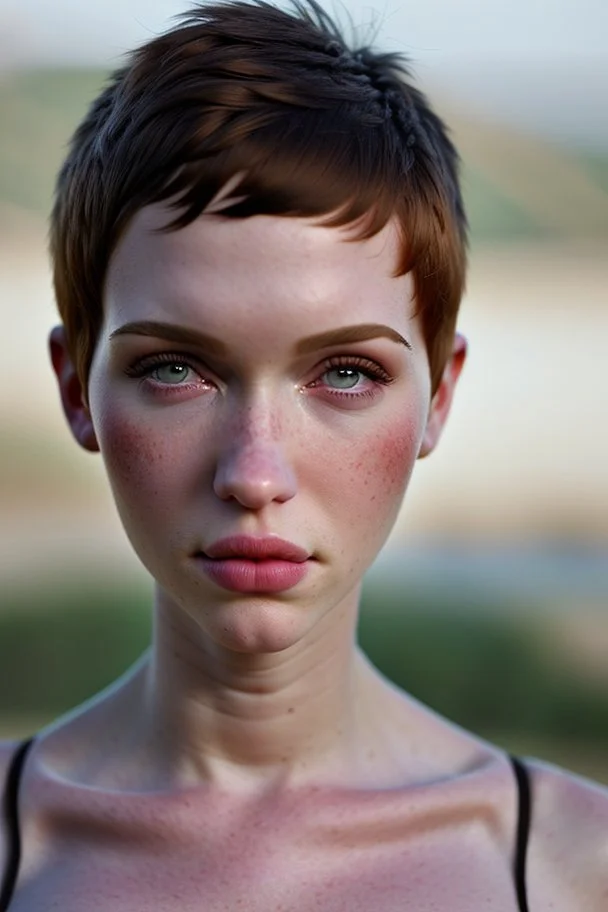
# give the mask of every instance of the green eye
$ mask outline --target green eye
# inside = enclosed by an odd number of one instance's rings
[[[173,362],[157,366],[154,370],[152,375],[158,382],[170,385],[178,385],[186,380],[191,369],[185,364],[177,362]]]
[[[357,385],[361,376],[361,372],[352,368],[333,368],[325,373],[325,376],[329,385],[337,389],[351,389]]]

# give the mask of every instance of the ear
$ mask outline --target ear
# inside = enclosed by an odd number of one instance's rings
[[[450,410],[456,385],[461,373],[466,358],[467,348],[466,338],[457,333],[454,338],[453,348],[444,370],[439,386],[432,399],[424,435],[418,458],[422,458],[430,454],[436,447]]]
[[[86,450],[93,452],[98,452],[99,448],[87,402],[86,391],[83,387],[73,363],[67,346],[65,330],[63,326],[56,326],[51,332],[49,338],[49,349],[52,366],[58,382],[63,409],[69,426],[76,441]]]

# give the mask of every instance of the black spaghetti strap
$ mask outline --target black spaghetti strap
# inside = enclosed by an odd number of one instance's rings
[[[8,835],[8,856],[5,867],[0,894],[0,912],[7,912],[17,879],[20,864],[21,848],[18,813],[18,804],[19,786],[24,763],[29,749],[35,738],[30,738],[20,744],[14,754],[8,772],[4,792],[3,809]]]
[[[513,767],[518,789],[518,813],[516,845],[514,864],[514,874],[517,897],[520,912],[529,912],[526,885],[526,861],[531,819],[531,798],[529,774],[525,766],[518,758],[511,756],[510,759]]]

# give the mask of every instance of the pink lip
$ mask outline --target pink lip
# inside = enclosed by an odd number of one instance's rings
[[[259,538],[243,535],[238,535],[222,539],[214,543],[205,549],[204,553],[206,557],[213,559],[242,558],[254,561],[273,559],[300,563],[305,561],[311,556],[308,552],[293,543],[274,536]]]
[[[306,551],[295,544],[276,537],[258,538],[246,536],[233,536],[217,541],[197,556],[206,574],[217,584],[226,590],[247,593],[263,592],[270,593],[284,591],[294,587],[308,573],[310,556]]]

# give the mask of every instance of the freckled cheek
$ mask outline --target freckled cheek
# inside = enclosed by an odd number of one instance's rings
[[[380,486],[384,489],[389,497],[394,497],[397,492],[401,492],[407,484],[420,449],[419,423],[405,423],[399,428],[388,428],[384,435],[378,438],[374,461]]]
[[[115,494],[126,500],[136,497],[158,496],[162,490],[171,489],[180,473],[180,460],[188,450],[177,434],[162,434],[142,421],[134,421],[117,408],[103,415],[98,432],[98,437],[106,469]]]
[[[421,421],[415,416],[404,415],[400,420],[386,423],[359,439],[337,448],[338,458],[331,460],[326,456],[328,490],[332,490],[341,503],[342,511],[346,504],[350,504],[352,515],[359,521],[362,516],[370,516],[370,509],[375,514],[396,513],[417,457],[421,440]]]

